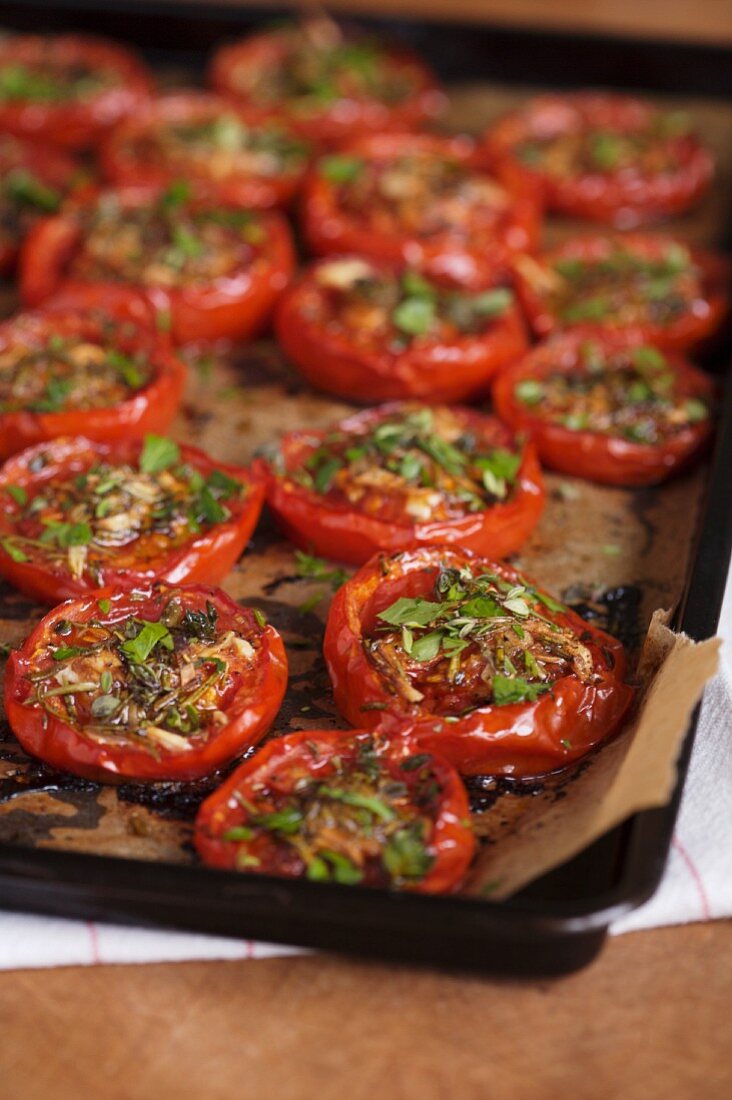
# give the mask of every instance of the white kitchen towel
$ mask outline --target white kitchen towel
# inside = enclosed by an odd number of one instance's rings
[[[728,582],[719,630],[724,640],[720,673],[707,689],[690,770],[665,875],[656,894],[647,904],[613,925],[613,933],[732,916],[732,583]],[[301,952],[305,949],[199,934],[151,930],[100,923],[0,912],[0,969],[119,963],[167,962],[200,959],[255,959]]]

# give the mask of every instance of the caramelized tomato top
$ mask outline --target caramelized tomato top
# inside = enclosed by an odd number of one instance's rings
[[[398,274],[355,257],[323,261],[314,268],[315,292],[301,306],[308,318],[326,326],[328,331],[345,337],[359,347],[385,349],[397,354],[408,347],[452,342],[466,336],[481,334],[497,319],[504,316],[514,302],[512,291],[503,287],[472,293],[439,287],[415,271]]]
[[[246,630],[243,617],[235,629],[221,628],[216,608],[210,601],[201,610],[189,605],[181,591],[169,590],[154,601],[141,601],[139,614],[132,614],[105,599],[98,600],[98,612],[79,620],[63,617],[63,607],[50,635],[41,639],[24,672],[31,689],[23,705],[38,707],[94,741],[119,747],[143,748],[155,757],[161,750],[183,754],[205,742],[227,724],[226,707],[235,694],[254,677],[261,631],[254,617]]]
[[[117,155],[126,157],[146,168],[155,167],[184,176],[187,171],[220,183],[239,176],[253,176],[273,179],[301,172],[308,158],[308,145],[275,120],[248,122],[235,110],[222,102],[190,96],[178,112],[174,112],[175,96],[171,101],[171,108],[167,118],[164,111],[153,112],[147,124],[128,123],[128,133]]]
[[[471,167],[464,158],[425,148],[400,155],[393,153],[366,157],[353,153],[334,154],[319,161],[318,171],[335,187],[339,209],[380,235],[405,235],[428,240],[438,234],[448,234],[464,240],[473,247],[479,247],[482,239],[492,242],[503,221],[512,209],[513,201],[507,190],[493,179]]]
[[[149,434],[143,446],[129,446],[129,461],[108,461],[89,452],[67,461],[65,473],[43,480],[44,450],[39,449],[30,468],[39,475],[31,490],[19,485],[8,485],[5,492],[11,499],[4,506],[12,517],[13,531],[1,540],[3,548],[16,561],[32,561],[60,567],[78,579],[87,573],[100,586],[99,570],[111,563],[115,569],[142,569],[217,524],[227,521],[247,492],[247,486],[215,467],[204,475],[193,462],[186,461],[174,441]]]
[[[151,202],[129,203],[116,192],[105,192],[95,204],[77,212],[82,231],[80,245],[68,269],[68,278],[89,282],[119,282],[158,287],[171,288],[215,280],[255,263],[266,236],[256,214],[244,210],[217,205],[189,204],[189,186],[182,181],[174,184]]]
[[[320,114],[341,100],[373,99],[396,107],[421,88],[424,82],[422,68],[410,64],[374,39],[366,36],[346,37],[330,19],[307,19],[302,24],[285,27],[266,36],[271,48],[257,54],[246,52],[228,73],[229,90],[257,106],[268,107],[286,104],[288,110],[303,117]]]
[[[644,346],[607,348],[589,339],[579,348],[579,358],[569,367],[558,362],[556,370],[544,371],[540,377],[523,379],[516,382],[513,395],[534,415],[574,431],[587,431],[651,446],[665,443],[691,426],[711,419],[712,411],[708,398],[701,394],[690,394],[663,353],[654,347]]]
[[[645,177],[673,173],[686,162],[686,143],[693,134],[691,118],[684,112],[658,110],[640,101],[587,96],[574,98],[569,96],[562,100],[531,101],[524,114],[525,130],[513,149],[515,157],[528,168],[558,180],[584,175],[630,173]]]
[[[405,404],[387,407],[380,418],[371,413],[354,416],[309,447],[305,436],[303,452],[297,454],[297,463],[282,473],[336,506],[341,505],[393,523],[412,524],[429,520],[450,519],[482,511],[511,497],[523,457],[511,433],[497,419],[480,417],[480,432],[472,430],[476,425],[464,414],[445,406],[429,407]]]
[[[230,791],[230,824],[219,839],[235,846],[234,866],[241,870],[257,870],[349,885],[415,889],[427,878],[436,865],[435,818],[443,812],[445,765],[437,766],[430,754],[379,743],[373,735],[355,732],[347,734],[296,735],[286,739],[290,752],[274,743],[265,750],[263,766],[247,765],[248,775]]]
[[[82,333],[65,335],[53,331],[53,326],[46,326],[42,332],[29,332],[26,341],[20,327],[16,327],[15,338],[0,349],[0,414],[23,412],[49,413],[110,407],[124,401],[149,384],[153,374],[153,368],[144,351],[127,354],[120,350],[111,333],[108,344],[100,333],[95,339]]]
[[[50,37],[34,39],[35,47],[33,51],[25,48],[22,60],[15,60],[12,39],[0,50],[0,105],[16,103],[51,105],[87,102],[123,82],[123,75],[116,66],[80,56],[69,56],[67,51],[58,49],[57,39]]]
[[[564,616],[565,607],[519,578],[511,581],[494,572],[475,573],[471,568],[443,567],[437,575],[433,590],[426,597],[400,598],[377,613],[363,641],[366,657],[395,695],[408,704],[418,704],[426,713],[458,717],[479,707],[532,701],[553,689],[554,683],[570,674],[589,684],[597,678],[592,654]]]
[[[688,248],[679,242],[667,239],[607,237],[589,240],[583,249],[583,239],[578,240],[576,250],[569,245],[558,250],[541,263],[528,256],[516,257],[516,265],[521,275],[541,298],[547,309],[562,325],[593,324],[616,327],[644,326],[667,327],[688,314],[701,315],[708,311],[703,273]]]

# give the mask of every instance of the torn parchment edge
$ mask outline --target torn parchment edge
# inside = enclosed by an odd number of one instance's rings
[[[657,611],[652,618],[639,660],[637,678],[641,686],[641,696],[635,719],[619,736],[583,765],[581,773],[564,787],[561,800],[539,803],[524,815],[513,832],[481,848],[462,894],[497,899],[508,897],[537,877],[567,861],[596,839],[638,811],[665,805],[670,800],[677,780],[677,762],[693,709],[702,695],[705,685],[717,671],[721,639],[715,637],[696,644],[687,636],[668,629],[668,612]]]

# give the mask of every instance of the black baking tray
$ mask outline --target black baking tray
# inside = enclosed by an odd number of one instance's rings
[[[649,898],[658,886],[667,857],[699,717],[697,707],[683,745],[674,795],[666,807],[636,814],[562,866],[505,902],[400,894],[118,858],[0,845],[0,904],[8,908],[139,925],[158,925],[513,976],[555,975],[581,968],[599,952],[611,923]],[[732,99],[732,49],[716,46],[441,22],[363,19],[358,21],[407,42],[426,56],[442,77],[556,86],[595,85]],[[68,30],[104,34],[135,44],[154,62],[177,63],[200,70],[211,47],[285,13],[245,6],[125,0],[108,0],[101,10],[97,0],[44,0],[43,4],[19,1],[0,5],[0,24],[17,30]],[[674,624],[697,641],[714,634],[722,602],[732,546],[732,385],[727,386],[691,570]],[[732,195],[720,245],[732,252]],[[730,354],[727,346],[711,365],[723,376]]]

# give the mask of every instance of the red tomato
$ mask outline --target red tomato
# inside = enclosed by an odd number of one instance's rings
[[[383,740],[365,731],[307,731],[275,738],[242,765],[200,806],[193,840],[203,861],[215,867],[354,885],[390,887],[422,893],[449,893],[459,887],[475,851],[475,840],[469,824],[469,806],[465,790],[454,768],[439,756],[424,752],[407,739]]]
[[[256,459],[251,474],[264,483],[269,505],[287,536],[301,548],[332,559],[361,564],[379,550],[394,552],[421,545],[454,544],[501,558],[519,550],[539,520],[546,499],[543,481],[533,445],[520,443],[497,419],[463,408],[431,408],[409,405],[389,405],[355,414],[333,427],[319,431],[300,430],[286,434],[272,460]],[[387,431],[391,438],[390,450],[384,451]]]
[[[103,143],[100,152],[102,167],[108,179],[116,186],[166,186],[180,179],[188,181],[198,196],[252,209],[262,209],[290,204],[307,169],[309,147],[280,120],[237,109],[231,103],[205,93],[185,92],[161,97],[115,127]]]
[[[56,768],[102,782],[173,780],[192,780],[207,776],[259,741],[271,725],[280,707],[287,681],[287,660],[279,633],[249,609],[241,607],[219,589],[200,586],[177,588],[154,584],[128,593],[107,588],[58,606],[43,618],[20,649],[10,655],[5,682],[5,708],[11,728],[25,750]]]
[[[263,327],[294,268],[294,254],[290,231],[279,213],[253,213],[215,203],[189,203],[175,185],[169,192],[143,187],[101,193],[94,205],[70,206],[60,214],[40,221],[28,236],[20,257],[20,290],[24,303],[35,306],[60,290],[69,301],[84,298],[90,286],[147,295],[176,344],[225,338],[247,339]]]
[[[582,326],[586,329],[633,330],[641,341],[669,350],[684,351],[704,343],[719,330],[728,312],[730,272],[728,262],[715,253],[689,247],[667,236],[637,233],[590,235],[572,238],[537,257],[517,256],[513,262],[517,292],[534,332],[541,338],[557,330]]]
[[[83,148],[93,145],[105,131],[122,118],[136,111],[152,93],[152,78],[145,66],[129,49],[105,40],[82,35],[40,36],[7,35],[0,44],[0,130],[67,148]]]
[[[332,22],[321,39],[319,29],[311,19],[301,29],[287,28],[254,35],[216,51],[209,76],[215,90],[243,104],[284,114],[297,132],[307,139],[330,148],[361,134],[414,129],[442,114],[446,100],[432,72],[414,54],[365,38],[345,39]],[[368,78],[362,76],[364,66],[357,63],[357,52],[362,59],[366,51],[372,60]],[[332,86],[333,93],[324,98],[323,86]],[[382,91],[375,84],[381,79]]]
[[[682,359],[644,344],[631,332],[600,333],[578,329],[540,345],[516,365],[508,369],[495,381],[493,397],[498,414],[517,431],[527,431],[535,441],[542,462],[561,472],[610,485],[635,486],[654,484],[688,467],[710,443],[713,429],[712,412],[714,385],[707,376]]]
[[[258,520],[263,498],[262,488],[250,482],[244,470],[215,462],[201,451],[151,435],[144,445],[139,441],[93,442],[82,437],[59,438],[24,451],[8,460],[0,470],[0,574],[31,598],[52,604],[102,587],[127,588],[158,580],[173,584],[198,582],[219,583],[239,558]],[[69,515],[73,517],[77,535],[70,533]],[[165,524],[157,518],[164,510]],[[129,526],[119,523],[127,517]]]
[[[80,168],[66,153],[5,134],[0,134],[0,273],[5,273],[14,265],[22,239],[32,224],[58,207],[63,198],[80,178]]]
[[[108,288],[88,288],[69,301],[62,295],[42,310],[19,314],[0,325],[0,363],[7,356],[8,369],[0,372],[0,459],[25,448],[61,436],[84,434],[87,438],[103,442],[142,438],[146,433],[164,431],[175,415],[182,397],[186,374],[184,365],[171,351],[167,341],[153,330],[154,315],[148,302],[138,296]],[[107,354],[138,358],[150,369],[149,378],[139,387],[127,386],[118,370],[110,371],[109,388],[106,392],[95,359],[110,364]],[[84,345],[78,378],[84,388],[74,396],[74,370],[57,356],[62,342],[75,346]],[[19,376],[23,355],[37,359],[35,369]],[[14,377],[19,388],[14,394]],[[87,384],[95,390],[87,392]]]
[[[276,335],[283,350],[313,386],[350,400],[373,402],[414,398],[438,401],[462,401],[481,391],[498,370],[515,360],[528,349],[524,324],[508,290],[497,287],[475,295],[418,280],[433,296],[419,299],[431,312],[421,333],[412,328],[412,336],[393,322],[393,317],[416,301],[403,287],[412,273],[400,275],[387,265],[354,256],[316,262],[282,296],[275,318]],[[477,309],[465,318],[471,323],[462,328],[452,319],[450,304],[467,307],[474,301]],[[337,286],[329,272],[349,269],[359,275],[349,286]],[[480,301],[500,303],[501,308],[481,314],[478,308]],[[373,298],[372,290],[387,300],[384,305]]]
[[[565,215],[610,223],[623,230],[688,211],[707,189],[713,174],[713,157],[688,128],[688,121],[677,112],[665,112],[640,99],[593,92],[536,97],[496,124],[485,135],[485,152],[500,176],[503,172],[516,173],[541,186],[547,209]]]
[[[304,189],[303,223],[306,240],[316,254],[351,253],[420,269],[428,275],[477,289],[491,285],[512,254],[536,247],[540,229],[540,214],[535,185],[518,178],[515,184],[500,184],[481,169],[473,140],[465,136],[449,137],[403,133],[374,135],[347,144],[338,155],[322,158],[309,173]]]
[[[574,762],[617,730],[634,695],[625,681],[625,655],[621,644],[548,596],[510,566],[449,547],[429,547],[389,557],[377,555],[337,592],[330,609],[323,650],[339,711],[352,723],[412,734],[425,749],[443,754],[464,775],[501,775],[523,778],[538,776]]]

